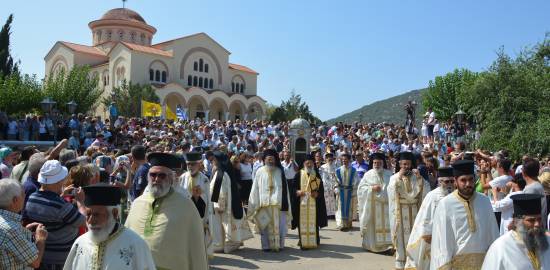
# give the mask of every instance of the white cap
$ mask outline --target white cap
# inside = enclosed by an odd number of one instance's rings
[[[47,160],[43,165],[40,170],[38,177],[38,182],[42,184],[54,184],[59,182],[67,177],[68,171],[66,167],[62,166],[60,162],[56,160]]]

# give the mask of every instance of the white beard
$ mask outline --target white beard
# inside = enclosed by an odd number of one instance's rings
[[[110,213],[110,215],[106,225],[102,228],[89,225],[87,225],[90,235],[90,239],[96,244],[98,244],[105,241],[109,236],[113,230],[116,224],[116,221]]]
[[[164,196],[169,192],[171,185],[167,183],[158,185],[154,185],[149,182],[148,187],[149,191],[154,198],[160,198]]]

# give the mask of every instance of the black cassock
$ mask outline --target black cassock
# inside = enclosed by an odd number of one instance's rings
[[[300,170],[296,175],[294,179],[288,180],[289,184],[289,189],[291,198],[292,214],[292,229],[299,229],[300,207],[300,198],[296,194],[297,191],[301,189],[300,180],[301,174]],[[324,188],[323,183],[318,172],[317,167],[315,170],[317,176],[320,180],[320,185],[318,191],[318,196],[316,199],[316,222],[317,238],[319,243],[319,228],[327,227],[328,223],[325,200],[324,195]]]

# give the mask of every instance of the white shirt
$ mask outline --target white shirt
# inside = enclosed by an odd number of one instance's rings
[[[252,173],[253,169],[251,164],[247,163],[246,164],[240,163],[240,168],[241,180],[252,180]]]
[[[511,180],[512,180],[512,177],[508,175],[503,175],[498,177],[497,177],[490,181],[489,184],[492,188],[505,188],[507,183]],[[495,199],[498,200],[500,200],[504,198],[505,196],[506,195],[502,192],[498,192],[498,193]]]
[[[508,225],[512,222],[513,218],[513,201],[510,197],[513,195],[523,193],[522,191],[515,191],[517,192],[513,192],[509,193],[506,197],[501,200],[494,202],[492,202],[493,212],[501,212],[501,214],[500,235],[502,235],[508,232]]]
[[[286,180],[287,179],[294,179],[294,178],[297,173],[295,170],[293,165],[296,165],[297,167],[297,163],[294,161],[287,163],[284,159],[281,163],[283,167]]]

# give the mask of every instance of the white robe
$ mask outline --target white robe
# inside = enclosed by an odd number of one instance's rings
[[[244,241],[253,238],[243,208],[243,215],[241,219],[237,219],[233,216],[231,204],[232,199],[231,188],[231,180],[228,174],[225,171],[219,193],[218,202],[213,202],[213,211],[211,217],[211,224],[212,229],[211,233],[213,240],[212,245],[215,252],[223,252],[228,253],[239,248]],[[216,171],[213,176],[210,186],[210,193],[213,192],[218,172]]]
[[[262,243],[263,247],[269,246],[269,249],[278,250],[284,247],[284,239],[286,235],[286,230],[290,225],[292,219],[292,215],[290,201],[290,195],[287,184],[287,197],[288,211],[281,211],[283,199],[282,195],[283,191],[281,169],[275,168],[270,172],[268,167],[265,166],[258,169],[254,178],[249,200],[248,218],[252,220],[260,230],[264,239],[269,239],[269,245]],[[281,224],[283,219],[287,224]],[[286,225],[286,228],[282,227]]]
[[[372,168],[364,175],[359,184],[357,193],[359,213],[360,228],[363,239],[362,245],[364,249],[374,252],[383,252],[393,247],[389,220],[389,207],[387,190],[390,180],[391,172],[387,170],[383,170],[381,176]],[[377,192],[373,191],[374,185],[381,185],[381,190]]]
[[[325,164],[320,167],[319,171],[321,178],[323,182],[325,202],[326,206],[327,216],[334,216],[336,211],[336,200],[335,196],[334,189],[336,185],[336,177],[335,175],[336,165]]]
[[[523,242],[518,234],[514,231],[509,231],[496,240],[494,242],[489,249],[483,263],[482,270],[493,270],[497,269],[516,270],[535,270],[531,261],[528,255],[528,252]],[[550,249],[548,249],[541,254],[537,254],[538,261],[541,266],[541,270],[546,270],[550,269]],[[550,241],[550,237],[546,238]]]
[[[390,177],[390,182],[388,188],[388,192],[390,220],[390,225],[393,245],[396,251],[395,254],[396,258],[395,263],[395,269],[404,269],[406,261],[406,247],[418,210],[423,199],[430,190],[429,183],[422,178],[415,175],[410,175],[410,187],[399,177],[399,172]]]
[[[152,256],[147,244],[140,236],[130,229],[122,227],[122,226],[104,242],[97,244],[91,240],[90,232],[85,233],[74,242],[64,266],[64,270],[76,269],[74,270],[87,269],[118,270],[131,269],[156,270],[156,267]]]
[[[211,258],[213,254],[212,239],[211,235],[212,227],[210,220],[210,218],[213,212],[212,205],[210,198],[210,182],[207,176],[200,172],[196,175],[194,180],[191,176],[191,173],[188,171],[181,175],[176,191],[179,191],[192,200],[192,191],[193,187],[198,187],[201,191],[200,198],[204,201],[205,205],[204,216],[202,217],[205,233],[205,245],[207,249],[207,253]]]
[[[458,190],[444,198],[440,201],[435,213],[433,222],[430,269],[480,269],[487,251],[490,246],[499,235],[499,231],[489,198],[482,194],[477,192],[467,201],[458,195]]]
[[[424,199],[415,220],[413,227],[407,246],[407,259],[405,269],[413,268],[419,270],[428,270],[430,263],[430,244],[423,240],[422,236],[432,236],[432,225],[435,212],[439,201],[446,196],[445,190],[439,187],[429,192]]]

